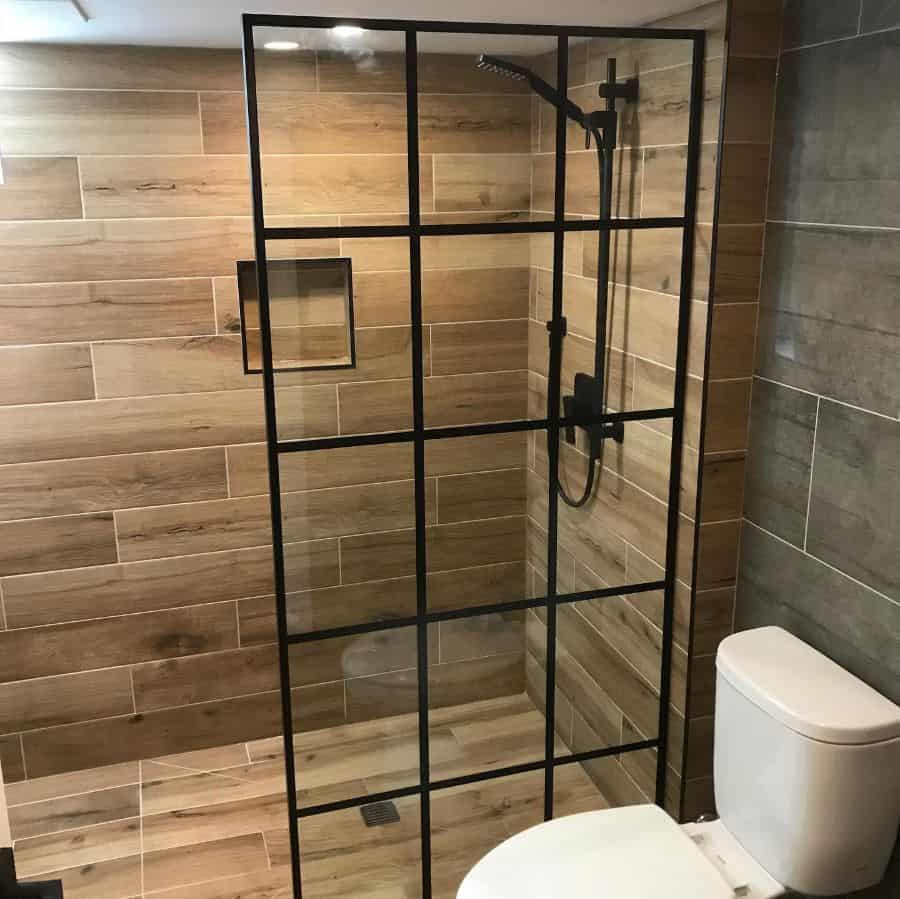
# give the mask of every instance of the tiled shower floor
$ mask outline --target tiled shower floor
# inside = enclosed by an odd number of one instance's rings
[[[275,738],[7,785],[19,878],[63,879],[66,899],[287,899],[291,894],[281,739]],[[419,814],[417,797],[397,801],[401,822],[368,829],[356,808],[302,821],[305,899],[415,899],[419,894]],[[297,736],[296,747],[301,803],[317,803],[414,783],[418,756],[417,720],[415,715],[344,726]],[[432,797],[433,882],[435,899],[453,899],[463,873],[491,846],[541,819],[543,775],[538,772],[441,791]],[[434,777],[446,777],[533,760],[543,741],[544,718],[527,696],[521,695],[435,711],[430,719]],[[556,805],[559,815],[607,805],[579,764],[557,769]]]

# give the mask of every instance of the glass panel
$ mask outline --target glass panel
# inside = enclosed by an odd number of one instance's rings
[[[417,699],[418,694],[416,628],[410,627],[292,645],[289,653],[293,691],[296,737],[295,760],[299,808],[397,788],[419,784],[419,757]]]
[[[525,774],[495,779],[462,787],[438,791],[431,794],[432,850],[432,878],[435,899],[454,899],[461,881],[475,863],[489,851],[509,837],[543,821],[544,797],[544,772],[538,771]]]
[[[526,518],[527,440],[524,433],[428,440],[425,447],[425,473],[434,505],[428,533],[427,558],[429,611],[441,611],[522,599],[526,596],[527,522]]]
[[[269,261],[268,266],[268,291],[273,350],[273,367],[278,370],[299,370],[320,367],[348,367],[354,364],[353,298],[350,259],[297,259]],[[245,367],[248,373],[262,373],[262,355],[256,262],[242,261],[236,265],[241,314],[241,330],[244,343]]]
[[[546,635],[540,622],[523,611],[512,611],[443,622],[431,626],[439,652],[429,672],[430,688],[430,711],[431,779],[437,780],[482,772],[517,764],[541,761],[545,750],[545,725],[542,684],[535,670],[545,671]]]
[[[555,129],[556,106],[547,98],[555,93],[555,66],[551,58],[557,41],[554,37],[507,35],[423,33],[419,35],[419,122],[423,175],[431,175],[420,197],[423,222],[466,222],[531,220],[546,218],[545,201],[537,202],[532,192],[532,168],[539,163],[540,128]]]
[[[289,632],[299,633],[414,616],[417,609],[414,567],[408,574],[397,576],[395,556],[379,551],[379,543],[394,546],[398,532],[412,534],[415,520],[412,444],[389,444],[283,453],[279,456]],[[241,447],[230,454],[235,472],[263,461]]]
[[[642,593],[634,596],[610,597],[559,605],[557,612],[556,686],[565,698],[564,708],[571,710],[571,720],[558,733],[572,754],[632,743],[635,737],[624,730],[626,720],[643,735],[637,740],[656,736],[658,725],[661,632],[644,613],[651,606]]]
[[[615,101],[617,136],[611,171],[604,173],[607,162],[602,162],[595,135],[585,147],[587,129],[570,119],[567,130],[566,215],[588,218],[601,218],[601,198],[608,200],[610,215],[615,218],[683,216],[684,208],[691,72],[692,42],[684,41],[640,39],[572,38],[569,47],[568,100],[585,113],[608,110],[607,98],[600,96],[601,86],[609,83],[609,60],[615,60],[617,87],[624,89],[637,78],[636,99],[619,96]],[[603,136],[605,122],[596,119]],[[717,122],[718,115],[707,117]],[[716,140],[712,132],[707,139]]]
[[[384,225],[408,221],[408,177],[404,33],[358,30],[353,33],[327,28],[280,28],[258,27],[254,30],[264,204],[267,226],[353,224],[359,216],[371,216]],[[246,153],[238,95],[204,94],[204,122],[207,152]],[[219,132],[234,131],[233,146]],[[291,220],[295,216],[317,217],[304,223]],[[430,171],[422,186],[430,187]],[[285,49],[266,49],[280,45]]]
[[[300,819],[301,869],[301,886],[304,899],[395,899],[415,899],[422,896],[420,804],[419,798],[414,796],[393,801],[400,819],[394,823],[372,827],[366,826],[359,807],[307,818]]]
[[[280,439],[358,434],[408,429],[412,427],[411,349],[409,259],[408,238],[343,239],[316,241],[268,241],[270,271],[278,270],[279,260],[314,253],[323,258],[347,260],[352,267],[353,318],[355,357],[354,366],[333,370],[276,373],[276,396]],[[327,330],[321,327],[328,308],[316,303],[303,303],[301,325],[311,356],[328,352]]]
[[[425,422],[428,427],[519,420],[528,415],[529,347],[533,341],[547,338],[535,333],[528,319],[531,257],[529,235],[482,235],[423,238],[422,243],[423,320],[426,330],[425,391]]]

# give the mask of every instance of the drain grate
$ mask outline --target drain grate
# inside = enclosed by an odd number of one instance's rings
[[[399,822],[400,818],[399,813],[393,801],[385,801],[383,802],[377,802],[362,806],[360,810],[366,825],[370,827],[374,827]]]

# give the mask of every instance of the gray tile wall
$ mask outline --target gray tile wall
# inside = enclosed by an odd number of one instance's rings
[[[735,624],[737,629],[780,623],[900,704],[900,150],[900,0],[787,0],[783,51],[780,58],[752,407]],[[881,899],[900,896],[900,848],[884,884],[854,896]]]

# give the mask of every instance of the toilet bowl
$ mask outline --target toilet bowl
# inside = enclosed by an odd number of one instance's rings
[[[484,856],[467,874],[458,890],[458,899],[685,899],[770,899],[793,892],[824,896],[841,894],[874,885],[883,878],[897,834],[900,817],[900,708],[780,627],[768,627],[733,635],[721,643],[717,659],[715,782],[719,820],[680,825],[655,805],[640,805],[571,815],[540,824],[509,838]]]

